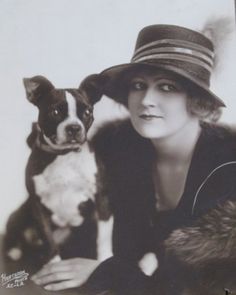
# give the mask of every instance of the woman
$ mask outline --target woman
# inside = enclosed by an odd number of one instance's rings
[[[224,288],[235,288],[232,272],[236,267],[236,239],[236,234],[233,228],[235,224],[236,206],[233,202],[236,197],[236,145],[235,136],[224,128],[211,125],[205,121],[216,121],[225,103],[209,90],[210,76],[213,66],[214,49],[211,41],[201,34],[183,27],[167,25],[153,25],[143,29],[139,34],[131,63],[116,66],[105,70],[101,74],[105,79],[104,94],[127,106],[130,113],[130,120],[107,125],[98,132],[93,141],[98,160],[102,162],[106,183],[105,189],[111,211],[114,216],[113,243],[114,257],[102,263],[89,279],[86,287],[95,293],[100,291],[115,292],[119,294],[199,294],[222,294]],[[52,272],[56,272],[58,280],[64,279],[74,283],[76,276],[66,273],[62,263],[47,267],[36,277],[41,279],[40,283],[56,286]],[[91,270],[98,266],[93,263]],[[231,237],[226,236],[230,231]]]

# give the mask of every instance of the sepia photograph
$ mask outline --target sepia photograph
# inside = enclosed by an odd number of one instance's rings
[[[68,0],[0,0],[0,82],[2,90],[0,114],[0,178],[0,295],[223,295],[236,294],[236,39],[235,0]]]

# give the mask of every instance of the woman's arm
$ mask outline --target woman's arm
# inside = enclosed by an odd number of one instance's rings
[[[224,288],[229,289],[234,292],[236,291],[235,268],[236,270],[236,161],[231,161],[223,164],[215,168],[208,176],[199,188],[195,196],[192,213],[193,220],[190,225],[174,230],[165,242],[165,259],[164,268],[162,269],[163,277],[165,277],[165,288],[172,286],[168,294],[172,292],[176,289],[182,289],[184,294],[223,294]]]

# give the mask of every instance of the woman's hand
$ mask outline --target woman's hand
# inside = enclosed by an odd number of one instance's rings
[[[71,288],[78,287],[84,283],[99,264],[99,261],[90,259],[82,258],[74,258],[70,259],[64,260],[57,262],[52,262],[45,265],[43,267],[40,271],[30,278],[38,285],[43,285],[46,290],[54,291],[67,289]]]

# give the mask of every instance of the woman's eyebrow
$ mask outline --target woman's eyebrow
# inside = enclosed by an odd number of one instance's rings
[[[177,81],[173,79],[168,77],[158,76],[154,78],[154,82],[162,80],[167,82],[171,82],[177,84],[179,84],[179,82],[177,82]]]
[[[131,77],[129,81],[131,82],[137,80],[135,79],[139,80],[140,79],[144,81],[149,78],[153,78],[153,82],[157,82],[160,81],[172,83],[176,85],[182,86],[181,85],[181,83],[177,81],[175,80],[177,79],[168,76],[168,77],[163,74],[159,74],[152,76],[153,75],[148,75],[140,73],[141,74],[136,75],[132,77]]]
[[[144,81],[145,77],[141,75],[136,75],[132,77],[131,76],[130,81],[137,79],[143,79]]]

